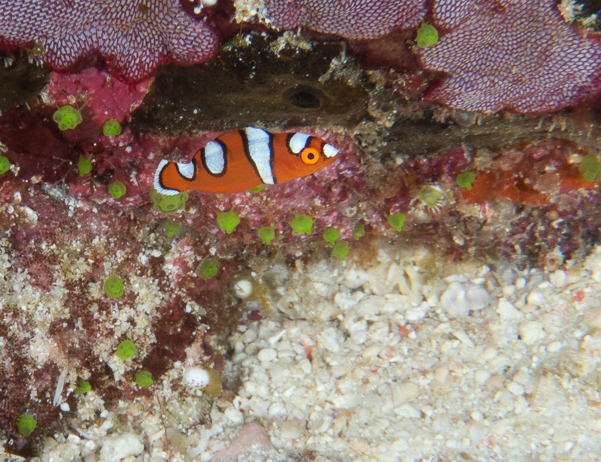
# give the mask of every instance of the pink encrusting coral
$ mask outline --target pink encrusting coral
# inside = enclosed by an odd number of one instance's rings
[[[492,113],[502,110],[523,113],[537,113],[548,112],[575,105],[599,93],[601,72],[601,42],[598,36],[581,30],[565,22],[560,13],[554,0],[467,0],[460,2],[453,0],[437,0],[433,7],[434,24],[442,33],[438,43],[420,52],[421,63],[427,70],[440,71],[448,74],[439,85],[426,95],[426,99],[462,110]]]
[[[382,0],[339,0],[335,1],[321,0],[266,0],[267,17],[274,27],[284,29],[292,29],[302,25],[323,33],[334,34],[350,39],[373,39],[388,33],[397,28],[404,28],[416,26],[424,16],[426,12],[425,0],[402,0],[398,1]]]
[[[181,65],[187,65],[211,59],[218,51],[219,39],[217,33],[202,21],[197,21],[184,12],[178,0],[91,0],[0,0],[0,49],[16,49],[27,48],[31,54],[53,70],[66,71],[71,69],[82,59],[94,54],[104,61],[111,74],[128,82],[139,81],[151,75],[160,64],[171,61]]]

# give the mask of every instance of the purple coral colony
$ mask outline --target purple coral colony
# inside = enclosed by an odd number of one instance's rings
[[[274,262],[293,266],[317,257],[369,261],[382,245],[402,247],[420,244],[445,259],[514,260],[520,265],[548,268],[585,254],[598,239],[601,217],[595,209],[599,194],[597,99],[601,89],[601,40],[594,23],[569,1],[541,0],[266,0],[262,1],[118,0],[0,0],[0,50],[5,61],[0,72],[0,305],[0,424],[8,453],[33,456],[36,438],[70,425],[64,408],[77,408],[77,393],[89,386],[107,406],[153,394],[138,378],[146,370],[157,384],[193,347],[210,368],[220,373],[227,358],[227,336],[240,325],[263,317],[260,303],[243,302],[230,288],[242,275],[259,272]],[[340,151],[335,161],[311,175],[276,185],[266,172],[275,147],[266,140],[261,152],[248,136],[230,157],[216,150],[229,148],[216,139],[221,133],[248,127],[246,134],[289,132],[289,154],[302,155],[312,139],[322,139]],[[207,144],[202,156],[204,167],[218,178],[230,160],[242,177],[259,175],[261,186],[242,193],[222,194],[194,190],[170,196],[154,191],[156,168],[163,159],[192,167],[178,172],[185,178],[194,174],[193,155]],[[137,346],[136,355],[123,361],[112,354],[125,339]],[[323,231],[336,229],[338,245],[323,239]],[[35,417],[35,430],[28,432],[22,414]],[[233,101],[236,110],[224,114],[216,92],[225,106]]]

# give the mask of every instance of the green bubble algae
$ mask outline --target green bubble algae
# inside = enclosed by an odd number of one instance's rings
[[[71,106],[63,106],[55,111],[53,115],[53,120],[57,123],[60,130],[74,129],[78,125],[82,122],[83,119],[80,111],[76,109]]]
[[[206,280],[211,279],[216,276],[221,266],[218,260],[210,258],[204,260],[198,267],[196,271],[197,276],[201,278]]]
[[[234,210],[227,212],[216,212],[216,218],[217,222],[220,229],[225,231],[230,235],[236,227],[240,224],[240,220],[239,216]]]
[[[295,217],[290,223],[292,228],[295,233],[302,234],[311,234],[312,230],[313,221],[311,217],[307,215],[301,214],[303,215],[295,215]]]
[[[117,347],[115,354],[117,357],[124,361],[134,356],[137,349],[135,345],[132,341],[127,339],[121,342]]]
[[[151,193],[151,198],[153,202],[153,207],[156,211],[165,213],[170,214],[174,214],[178,212],[184,208],[187,200],[188,200],[188,191],[184,192],[174,195],[163,195],[154,189]]]

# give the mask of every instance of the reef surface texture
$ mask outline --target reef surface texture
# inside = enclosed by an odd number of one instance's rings
[[[601,50],[593,19],[572,2],[491,0],[421,2],[276,0],[108,2],[0,0],[0,183],[0,425],[1,461],[16,456],[38,460],[348,461],[353,460],[599,460],[601,331],[599,306],[601,201],[599,86]],[[165,197],[153,191],[154,172],[162,159],[184,163],[222,132],[248,126],[316,135],[340,150],[336,161],[311,176],[234,194],[188,193]],[[436,29],[437,37],[422,47],[416,35],[424,20]]]
[[[77,0],[66,2],[62,0],[47,1],[43,0],[25,1],[1,0],[0,5],[0,43],[3,48],[28,47],[31,54],[56,70],[71,70],[83,59],[95,54],[99,56],[112,73],[128,81],[139,81],[155,72],[160,64],[171,61],[180,64],[188,64],[213,58],[218,46],[218,35],[202,21],[196,21],[183,11],[178,0],[91,1]]]

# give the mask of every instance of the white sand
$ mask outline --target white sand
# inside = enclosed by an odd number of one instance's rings
[[[283,265],[270,269],[288,283],[268,298],[270,317],[243,328],[232,340],[235,351],[232,361],[226,363],[226,375],[239,374],[243,381],[237,396],[223,396],[211,410],[212,424],[190,426],[201,415],[203,398],[171,388],[181,381],[185,368],[178,363],[162,380],[163,420],[155,402],[138,400],[108,411],[93,392],[79,398],[79,417],[91,416],[90,408],[103,412],[83,433],[47,440],[45,460],[78,460],[95,461],[100,453],[109,454],[118,434],[123,434],[137,446],[132,430],[145,445],[144,455],[128,460],[198,460],[437,461],[494,461],[593,461],[601,459],[601,396],[599,392],[601,357],[601,248],[582,264],[548,274],[539,271],[521,272],[510,266],[495,272],[486,267],[454,267],[462,273],[439,279],[420,270],[425,254],[400,261],[382,252],[378,261],[364,269],[331,260],[309,265],[289,274]],[[491,303],[481,307],[487,293]]]

